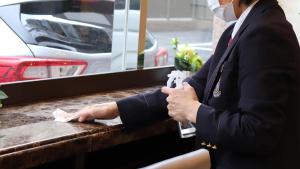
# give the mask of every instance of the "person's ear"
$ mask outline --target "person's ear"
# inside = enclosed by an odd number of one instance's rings
[[[224,5],[231,2],[233,0],[219,0],[220,5]]]

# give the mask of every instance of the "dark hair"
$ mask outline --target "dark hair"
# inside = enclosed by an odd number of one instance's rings
[[[242,3],[246,5],[250,5],[252,1],[253,0],[240,0],[240,3]]]

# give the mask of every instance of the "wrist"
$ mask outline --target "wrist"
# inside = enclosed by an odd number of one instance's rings
[[[192,121],[190,122],[196,123],[197,114],[198,110],[201,105],[202,104],[198,101],[194,101],[192,104],[190,113],[188,115],[187,120]]]
[[[118,108],[116,102],[108,102],[110,103],[95,104],[91,106],[91,109],[90,114],[91,118],[95,119],[99,118],[100,119],[111,119],[117,117],[119,114]]]
[[[109,114],[113,117],[110,118],[114,118],[118,116],[119,114],[118,107],[116,103],[117,102],[111,102],[107,103],[106,107],[106,111],[110,113]]]
[[[98,108],[97,109],[98,105],[96,104],[90,106],[91,112],[90,110],[90,115],[92,119],[96,119],[97,118],[97,114]]]

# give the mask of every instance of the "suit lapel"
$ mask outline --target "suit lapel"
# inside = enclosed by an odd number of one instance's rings
[[[278,4],[276,0],[260,0],[253,8],[247,17],[238,31],[235,37],[222,56],[214,70],[211,76],[205,89],[203,104],[207,104],[209,99],[212,94],[213,88],[216,81],[221,68],[224,63],[228,58],[229,57],[231,52],[238,42],[240,37],[244,31],[245,31],[249,24],[250,23],[255,23],[254,19],[256,18],[258,14],[259,14],[267,8],[276,4]]]
[[[217,76],[219,72],[221,67],[229,56],[230,53],[236,44],[238,40],[238,36],[236,39],[235,37],[224,53],[221,58],[214,70],[208,82],[208,84],[206,88],[205,87],[204,103],[208,103],[207,102],[212,93],[213,87],[217,79]]]

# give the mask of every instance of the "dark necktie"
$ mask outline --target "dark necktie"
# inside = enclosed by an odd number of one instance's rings
[[[233,41],[232,37],[231,36],[228,42],[228,46],[232,46],[231,45]]]

